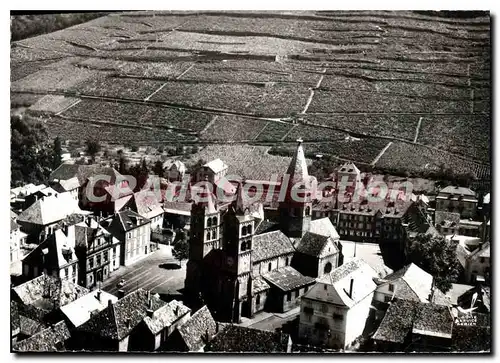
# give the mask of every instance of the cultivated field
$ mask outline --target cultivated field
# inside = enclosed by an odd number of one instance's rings
[[[257,152],[255,159],[277,162],[273,169],[281,170],[281,157],[265,155],[271,147],[292,151],[297,138],[304,139],[309,156],[319,153],[371,165],[378,169],[405,170],[416,173],[447,167],[458,173],[473,172],[479,179],[490,176],[490,90],[490,20],[488,15],[456,18],[411,12],[362,11],[320,12],[235,12],[139,12],[117,13],[52,33],[15,42],[11,46],[11,105],[45,121],[50,134],[74,141],[94,137],[111,144],[155,145],[181,143],[192,145],[235,143],[230,150],[221,150],[221,146],[208,147],[204,158],[221,157],[230,165],[231,154],[239,147]],[[259,169],[256,174],[268,173]]]

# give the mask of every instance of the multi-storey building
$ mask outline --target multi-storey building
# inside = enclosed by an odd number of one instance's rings
[[[455,212],[460,214],[461,218],[475,218],[477,213],[478,200],[474,191],[468,188],[455,186],[448,186],[440,191],[436,198],[436,211],[440,211]]]

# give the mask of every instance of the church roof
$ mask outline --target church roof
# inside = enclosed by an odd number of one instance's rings
[[[323,217],[325,218],[315,219],[317,220],[312,220],[310,224],[310,232],[313,233],[324,236],[332,237],[334,239],[339,239],[340,237],[331,221],[328,217]]]
[[[315,282],[315,278],[306,276],[304,276],[299,272],[290,266],[288,266],[275,270],[262,276],[268,282],[285,292],[289,291],[311,284]]]
[[[297,148],[288,168],[286,173],[288,174],[290,178],[289,182],[291,187],[296,183],[308,181],[309,177],[306,160],[304,152],[302,145],[302,141],[299,138]]]
[[[278,230],[279,231],[274,231],[257,235],[253,239],[253,262],[256,262],[277,257],[286,254],[295,252],[295,250],[290,240],[282,231]]]
[[[330,237],[309,232],[307,232],[303,237],[297,247],[297,251],[304,254],[315,257],[319,258],[330,241],[333,246],[333,248],[328,255],[338,253],[338,249],[333,242],[333,239]]]

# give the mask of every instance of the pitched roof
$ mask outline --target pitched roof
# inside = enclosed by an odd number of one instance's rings
[[[422,302],[427,302],[430,295],[434,277],[416,265],[412,263],[384,278],[384,279],[397,286],[395,288],[395,297],[402,299],[415,300],[415,298]]]
[[[446,194],[451,194],[468,196],[473,197],[475,198],[476,196],[475,192],[468,188],[455,186],[450,185],[446,187],[439,191],[439,194],[443,193]]]
[[[163,213],[163,208],[155,193],[149,190],[144,190],[133,194],[133,198],[135,203],[137,213],[147,218],[151,218]]]
[[[32,336],[13,345],[13,350],[23,352],[36,352],[51,351],[64,350],[64,342],[71,337],[69,330],[65,322],[61,321],[56,324],[41,331]]]
[[[207,332],[210,338],[214,336],[216,332],[216,323],[207,307],[204,306],[192,315],[190,319],[186,321],[183,325],[177,328],[178,331],[181,337],[190,351],[198,351],[206,345]]]
[[[163,206],[165,213],[173,214],[186,215],[186,216],[190,215],[192,204],[193,203],[186,202],[168,201],[163,202]]]
[[[280,353],[287,352],[288,349],[289,335],[278,332],[265,331],[251,328],[233,325],[228,325],[223,330],[216,334],[214,338],[205,346],[205,351],[216,352],[244,352],[267,353]]]
[[[99,165],[100,164],[86,165],[68,164],[64,163],[51,173],[49,180],[52,182],[71,179],[76,177],[80,186],[84,185],[89,178],[100,176],[104,176],[109,177],[110,183],[114,184],[118,181],[124,180],[126,178],[113,168]]]
[[[270,289],[270,286],[260,275],[253,280],[252,289],[252,293],[254,294],[262,292],[262,291]]]
[[[483,203],[486,204],[490,204],[490,193],[488,193],[484,196],[483,201]]]
[[[115,237],[120,237],[126,232],[143,225],[150,223],[150,220],[146,218],[131,210],[124,210],[114,214],[110,221],[108,227],[103,224],[103,227]]]
[[[87,213],[79,209],[78,202],[74,200],[70,193],[60,193],[53,196],[40,198],[33,204],[19,215],[18,221],[41,225],[46,225],[54,223],[63,219],[69,215],[76,213],[86,214]]]
[[[79,330],[92,333],[103,337],[116,340],[120,340],[129,335],[132,330],[140,323],[147,314],[148,309],[156,310],[167,304],[151,293],[141,288],[132,292],[120,299],[115,303],[109,306],[93,316],[87,321],[79,327]]]
[[[317,234],[309,232],[307,232],[302,238],[296,250],[301,253],[311,256],[316,257],[320,257],[323,253],[326,255],[330,255],[339,252],[337,247],[334,242],[333,239],[327,236]],[[334,248],[330,247],[331,251],[324,251],[329,244],[330,243]]]
[[[279,231],[274,231],[257,235],[253,239],[253,252],[254,250],[253,259],[253,263],[260,261],[277,257],[286,254],[295,252],[295,250],[290,240],[282,231],[278,230]]]
[[[11,300],[10,305],[10,320],[11,332],[13,332],[19,329],[20,329],[20,323],[19,308],[17,302]]]
[[[89,293],[89,290],[81,286],[72,283],[71,281],[52,276],[42,275],[15,287],[12,288],[24,305],[33,305],[40,308],[44,306],[50,307],[50,311],[56,304],[56,307],[66,305],[84,295]]]
[[[183,304],[183,303],[176,300],[173,300],[153,312],[152,316],[146,316],[143,320],[147,327],[151,332],[153,334],[157,334],[165,328],[170,326],[174,323],[179,319],[189,313],[192,310]]]
[[[212,170],[215,173],[217,173],[225,169],[227,169],[227,165],[220,159],[218,158],[216,159],[211,161],[203,165],[203,166],[208,168]]]
[[[377,274],[363,259],[355,258],[336,268],[329,273],[319,278],[317,283],[313,288],[309,290],[305,296],[312,299],[343,306],[352,307],[374,291],[376,287],[373,278],[377,277]],[[326,294],[324,293],[323,284],[332,286],[332,288],[328,289]],[[349,295],[351,284],[352,280],[352,293]]]
[[[178,172],[183,173],[186,171],[186,167],[184,163],[182,161],[178,160],[168,159],[163,164],[163,169],[168,171],[175,167]]]
[[[468,256],[468,258],[473,260],[479,258],[490,258],[490,242],[486,242],[483,244],[474,251]]]
[[[38,185],[35,185],[31,183],[29,183],[29,184],[11,189],[11,194],[15,195],[16,197],[21,196],[27,196],[46,188],[46,185],[42,184]]]
[[[303,182],[307,182],[309,179],[309,177],[306,160],[304,152],[302,145],[302,140],[297,140],[298,144],[296,150],[288,167],[286,173],[289,177],[289,183],[290,187],[298,183]]]
[[[378,328],[372,338],[373,340],[395,343],[403,343],[412,330],[415,313],[418,306],[418,302],[405,300],[395,299],[390,304]]]
[[[419,303],[418,307],[415,314],[415,319],[412,330],[414,334],[417,334],[430,336],[447,338],[451,338],[453,323],[453,317],[449,308],[445,306],[429,303]]]
[[[340,237],[331,221],[328,217],[323,217],[325,218],[316,219],[311,221],[310,226],[310,232],[313,233],[320,235],[331,237],[334,239],[339,239]]]
[[[267,281],[281,290],[286,292],[301,287],[308,285],[314,282],[315,278],[304,276],[299,272],[290,266],[286,266],[284,267],[261,276]]]
[[[19,229],[19,226],[14,219],[11,218],[10,221],[10,231],[12,232]]]
[[[347,162],[341,166],[337,169],[337,172],[348,173],[355,173],[359,174],[360,172],[360,171],[353,162]]]
[[[31,336],[46,328],[46,326],[44,323],[37,319],[35,319],[31,316],[29,317],[23,314],[19,314],[20,329],[20,333],[26,336]]]
[[[117,297],[101,290],[95,290],[90,293],[81,297],[70,303],[62,307],[61,306],[61,311],[73,325],[75,327],[80,326],[91,318],[91,313],[97,311],[101,311],[108,306],[108,301],[115,303],[118,299]]]
[[[487,312],[491,312],[490,291],[489,287],[476,286],[471,288],[465,292],[457,298],[457,304],[463,308],[470,308],[475,294],[477,293],[475,302],[474,306],[481,308],[476,312],[481,312],[481,310],[485,310]]]
[[[279,223],[270,221],[268,220],[263,220],[257,227],[254,233],[254,235],[263,234],[268,232],[275,231],[279,229]]]

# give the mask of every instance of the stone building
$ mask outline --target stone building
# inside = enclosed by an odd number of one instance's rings
[[[477,213],[478,200],[475,192],[468,188],[455,186],[448,186],[440,191],[436,198],[436,211],[442,211],[455,212],[459,213],[461,218],[475,218]]]

